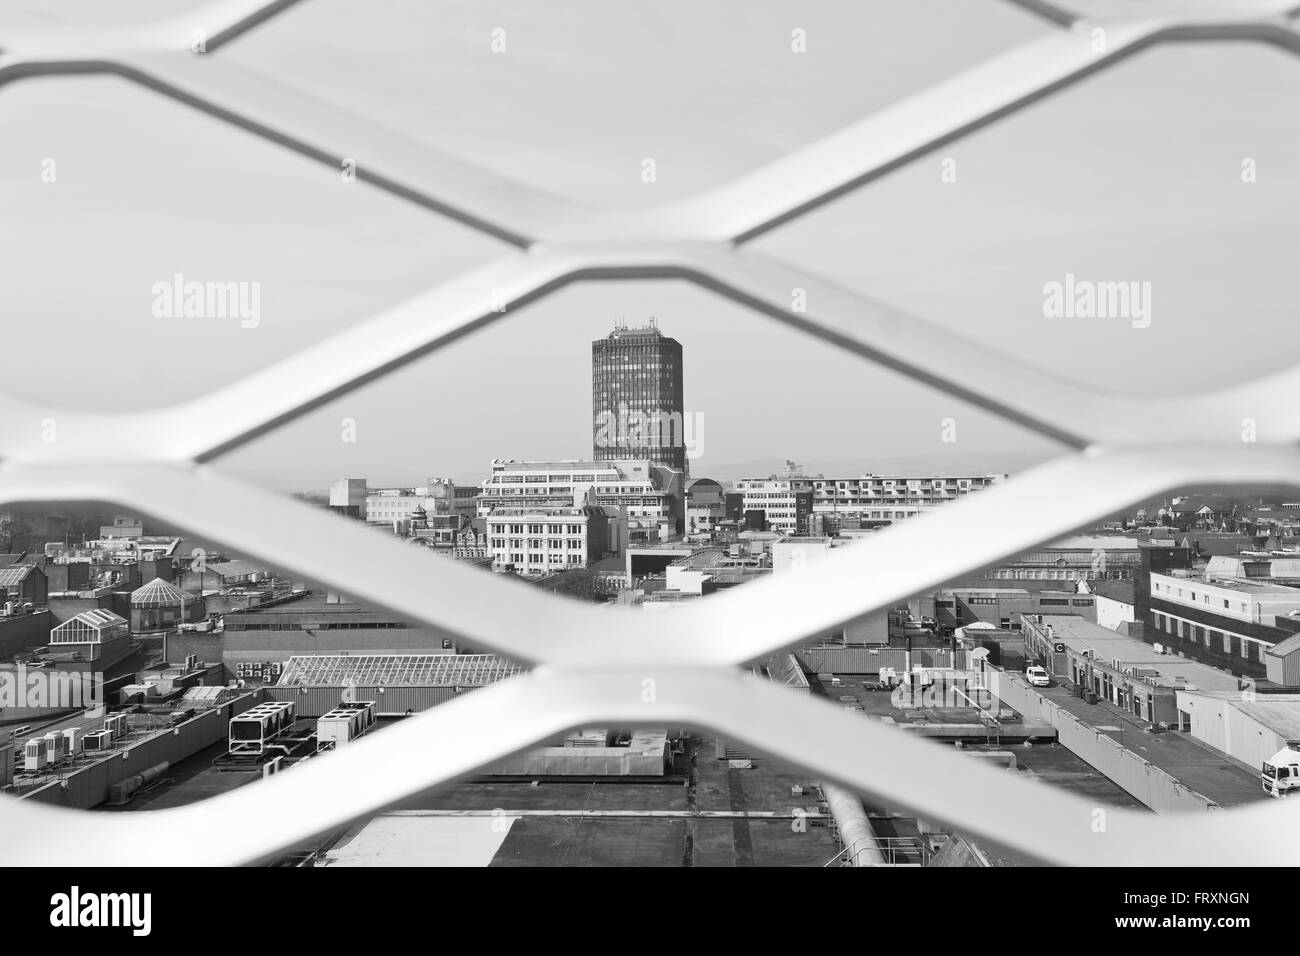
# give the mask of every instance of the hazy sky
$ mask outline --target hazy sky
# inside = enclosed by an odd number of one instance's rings
[[[1300,344],[1292,276],[1300,229],[1299,60],[1262,46],[1189,45],[1148,52],[754,242],[755,247],[1022,357],[1112,388],[1144,392],[1200,390],[1288,365]],[[26,398],[101,411],[145,407],[206,393],[457,274],[514,252],[494,241],[117,79],[34,79],[0,89],[0,309],[5,331],[0,388]],[[873,0],[869,3],[623,4],[309,0],[216,54],[548,191],[611,205],[643,205],[688,196],[769,161],[1052,27],[998,0]],[[634,324],[651,315],[685,347],[686,406],[705,417],[705,452],[692,471],[767,459],[877,463],[909,456],[949,456],[955,469],[999,459],[1012,469],[1058,448],[683,283],[604,284],[573,287],[232,454],[218,466],[277,488],[319,488],[343,474],[412,485],[433,474],[481,478],[491,457],[580,457],[590,454],[590,342],[621,316]],[[1065,277],[1152,282],[1152,326],[1134,330],[1126,320],[1044,319],[1043,286]],[[189,279],[261,282],[261,324],[248,330],[235,320],[155,318],[151,287],[179,272]],[[187,4],[85,0],[0,1],[0,32],[34,23],[131,23]],[[959,442],[941,444],[939,421],[958,418]],[[357,443],[340,442],[340,418],[357,420]],[[790,31],[807,30],[808,53],[791,54]],[[957,182],[941,182],[939,161],[956,159]],[[658,182],[641,182],[642,158],[656,159]],[[491,54],[492,29],[506,30],[507,53]],[[1244,158],[1256,161],[1257,182],[1240,181]],[[55,160],[56,182],[42,182],[43,160]]]

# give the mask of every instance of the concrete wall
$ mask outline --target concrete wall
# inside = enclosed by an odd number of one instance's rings
[[[1095,595],[1096,603],[1096,624],[1111,630],[1118,630],[1121,623],[1135,621],[1135,610],[1134,605],[1124,603],[1099,594]]]
[[[797,657],[810,672],[819,673],[877,675],[881,667],[891,667],[899,671],[907,670],[907,653],[904,648],[896,647],[873,648],[860,646],[832,646],[800,648],[796,653]],[[965,652],[958,651],[956,665],[952,661],[952,653],[946,648],[915,648],[911,653],[912,666],[965,668]]]
[[[1059,742],[1137,799],[1156,812],[1203,812],[1219,807],[1213,801],[1183,785],[1167,773],[1123,747],[1111,736],[1082,724],[1071,714],[1023,683],[1009,679],[1005,674],[999,672],[990,676],[990,685],[999,699],[1019,712],[1025,719],[1050,723],[1057,730]]]

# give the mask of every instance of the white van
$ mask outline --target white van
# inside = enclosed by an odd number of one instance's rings
[[[1047,687],[1051,686],[1051,678],[1049,674],[1043,667],[1036,665],[1031,665],[1026,668],[1025,675],[1026,679],[1032,686],[1041,687]]]

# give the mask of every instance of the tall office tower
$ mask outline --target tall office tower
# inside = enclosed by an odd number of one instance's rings
[[[686,446],[683,425],[683,380],[682,345],[661,333],[652,317],[647,327],[633,329],[619,323],[607,337],[592,342],[593,418],[593,458],[598,461],[617,459],[646,459],[687,472]]]

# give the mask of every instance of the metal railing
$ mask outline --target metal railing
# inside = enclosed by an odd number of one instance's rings
[[[73,412],[0,396],[0,501],[108,500],[183,527],[518,659],[534,670],[430,711],[324,759],[191,807],[107,817],[12,801],[0,806],[0,859],[29,864],[228,864],[256,862],[571,727],[602,721],[702,726],[756,747],[815,776],[912,810],[1024,857],[1066,864],[1264,864],[1300,859],[1300,834],[1286,805],[1262,805],[1188,820],[1110,808],[1035,784],[744,674],[735,667],[1101,519],[1128,504],[1192,482],[1296,485],[1300,367],[1195,397],[1115,395],[1028,365],[778,260],[745,251],[746,242],[1156,43],[1252,40],[1300,53],[1293,3],[1274,0],[1143,3],[1142,19],[1085,19],[1053,0],[1012,0],[1053,24],[1051,33],[886,108],[810,146],[694,198],[633,212],[587,208],[512,181],[238,68],[220,49],[295,1],[223,0],[177,20],[129,30],[57,30],[0,38],[0,83],[53,75],[112,74],[333,168],[355,157],[358,180],[512,245],[518,250],[215,392],[175,406],[124,415]],[[683,279],[1062,443],[1074,452],[974,496],[835,552],[806,574],[775,576],[670,615],[619,615],[519,588],[448,561],[430,576],[426,558],[399,543],[204,467],[219,456],[571,283],[593,280]],[[166,827],[223,833],[221,841],[157,841],[159,821]],[[1245,417],[1274,443],[1244,444],[1239,433]],[[805,289],[806,312],[790,309],[795,288]],[[57,442],[43,440],[50,419],[57,421]]]

